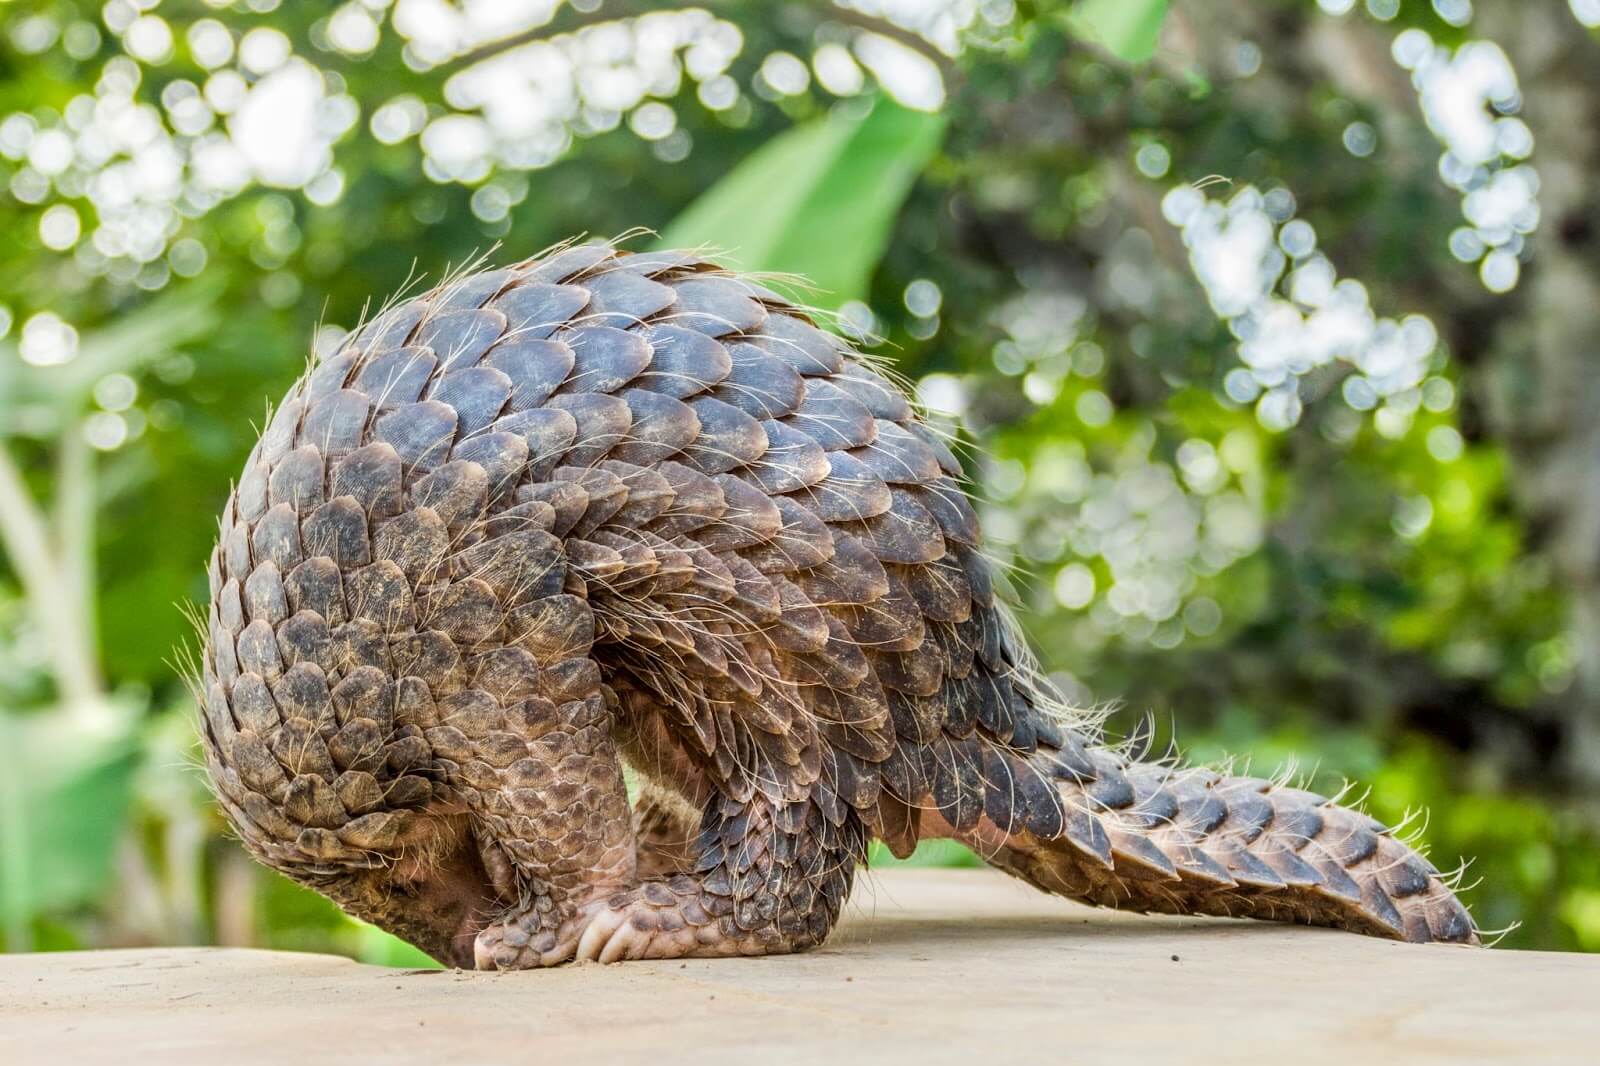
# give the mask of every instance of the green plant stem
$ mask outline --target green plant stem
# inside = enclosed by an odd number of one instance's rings
[[[76,591],[52,551],[45,515],[33,499],[9,450],[0,444],[0,543],[4,546],[21,583],[33,615],[47,635],[57,686],[70,714],[86,717],[103,704],[104,692],[93,650],[78,607]]]

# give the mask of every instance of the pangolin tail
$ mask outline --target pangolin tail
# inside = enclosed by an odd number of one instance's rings
[[[1042,746],[1028,758],[986,757],[986,811],[975,827],[956,834],[991,864],[1046,891],[1103,906],[1148,912],[1218,915],[1306,923],[1414,942],[1479,943],[1479,931],[1445,876],[1383,823],[1331,799],[1270,780],[1132,761],[1109,749],[1092,747],[1069,731],[1058,750]]]

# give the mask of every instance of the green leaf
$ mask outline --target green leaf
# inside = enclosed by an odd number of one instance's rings
[[[1159,32],[1169,6],[1169,0],[1080,0],[1067,19],[1069,24],[1076,33],[1103,45],[1120,59],[1130,63],[1140,63],[1150,60],[1155,52]]]
[[[37,367],[23,362],[13,340],[0,343],[0,436],[8,432],[6,401],[50,405],[72,411],[84,404],[99,379],[116,372],[131,373],[197,339],[212,333],[222,321],[218,303],[225,283],[219,274],[168,292],[143,305],[118,316],[103,327],[83,334],[73,360],[61,366]]]
[[[126,820],[137,757],[131,730],[115,724],[86,726],[57,713],[22,716],[0,712],[0,752],[4,752],[8,768],[0,776],[0,924],[9,950],[26,950],[31,919],[47,908],[55,912],[94,902],[108,883],[114,851]]]
[[[660,247],[709,246],[740,269],[800,274],[820,291],[806,297],[820,306],[833,309],[850,300],[863,298],[908,190],[942,140],[944,117],[906,108],[880,97],[863,118],[839,109],[773,137],[691,204],[661,235]]]

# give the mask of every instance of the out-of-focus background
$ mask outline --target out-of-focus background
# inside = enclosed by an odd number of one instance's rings
[[[898,361],[934,418],[960,420],[993,551],[1011,563],[1020,612],[1061,688],[1084,705],[1116,704],[1112,727],[1205,761],[1250,752],[1257,772],[1288,765],[1324,789],[1359,780],[1374,814],[1413,825],[1442,867],[1470,856],[1471,905],[1512,946],[1600,951],[1600,0],[711,0],[681,7],[624,0],[237,0],[0,0],[0,946],[11,951],[158,943],[219,943],[317,949],[406,964],[417,955],[250,862],[225,835],[195,765],[192,700],[179,679],[218,511],[268,405],[377,298],[484,252],[511,261],[567,236],[651,227],[670,243],[714,243],[745,267],[805,272],[844,331]],[[912,861],[972,861],[938,846]]]

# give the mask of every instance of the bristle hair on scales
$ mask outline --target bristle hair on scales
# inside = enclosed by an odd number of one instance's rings
[[[429,291],[392,300],[304,374],[271,414],[224,509],[210,567],[200,684],[203,750],[222,809],[260,860],[306,880],[390,865],[431,840],[418,828],[444,810],[457,813],[515,870],[568,869],[627,840],[632,830],[612,750],[667,752],[646,770],[707,805],[697,834],[704,892],[723,892],[716,862],[732,862],[729,923],[771,921],[738,878],[788,863],[782,904],[835,916],[871,835],[903,854],[930,833],[967,841],[989,862],[1046,890],[1113,907],[1296,920],[1411,940],[1476,941],[1472,921],[1433,865],[1371,817],[1284,782],[1141,761],[1100,739],[1100,715],[1071,710],[1052,692],[1000,598],[957,458],[881,363],[865,358],[767,280],[724,269],[691,251],[625,253],[610,243],[568,244],[505,268],[463,270]],[[552,795],[571,839],[605,843],[567,855],[552,837]],[[821,841],[818,860],[786,840]]]

